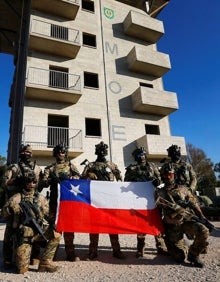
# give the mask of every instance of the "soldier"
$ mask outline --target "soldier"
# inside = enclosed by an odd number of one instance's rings
[[[101,141],[99,144],[95,145],[95,153],[97,156],[97,160],[86,165],[82,174],[82,178],[91,179],[91,180],[114,181],[115,178],[118,182],[122,180],[121,174],[116,164],[110,161],[105,160],[108,153],[108,145]],[[99,234],[90,234],[90,239],[89,252],[87,260],[92,260],[97,258],[98,254],[97,250],[98,248]],[[113,256],[120,259],[124,259],[125,258],[121,250],[119,242],[119,234],[109,234],[111,244],[113,251]]]
[[[49,198],[50,215],[55,222],[57,206],[57,201],[58,193],[57,186],[62,180],[66,179],[70,179],[74,178],[79,179],[80,175],[75,165],[68,160],[68,151],[64,144],[59,144],[54,147],[53,151],[53,155],[56,159],[56,163],[54,163],[46,167],[44,171],[43,182],[45,187],[50,186],[50,200]],[[74,239],[74,232],[64,232],[64,237],[65,249],[68,261],[80,261],[79,257],[75,253],[75,248],[73,243]]]
[[[124,181],[135,182],[139,182],[152,181],[152,182],[155,187],[159,186],[161,181],[160,178],[160,173],[157,167],[154,163],[150,162],[147,161],[146,151],[144,147],[139,147],[134,150],[132,154],[136,162],[137,163],[129,165],[126,169]],[[137,237],[137,250],[136,257],[139,258],[144,256],[145,238],[146,234],[138,234]],[[157,251],[158,254],[167,255],[167,252],[164,240],[163,239],[163,235],[158,235],[160,236],[155,236],[155,239]]]
[[[171,160],[170,163],[174,169],[175,171],[175,179],[177,184],[184,185],[188,187],[191,191],[191,192],[195,193],[196,190],[197,180],[196,174],[191,164],[181,159],[181,148],[176,145],[172,145],[167,149],[168,153],[168,158],[169,156]]]
[[[205,219],[199,205],[196,197],[186,186],[175,183],[175,168],[173,168],[171,164],[165,164],[161,169],[161,178],[165,185],[165,186],[157,191],[156,200],[158,207],[162,209],[165,232],[165,238],[168,251],[176,262],[180,263],[184,262],[185,258],[195,266],[202,268],[203,264],[199,257],[199,256],[207,246],[207,241],[209,234],[209,229],[202,223],[196,220],[192,215],[197,215],[201,219]],[[188,250],[187,246],[184,243],[184,235],[193,237],[193,241]]]
[[[5,179],[4,185],[6,192],[6,201],[12,196],[17,193],[21,192],[24,186],[24,180],[27,174],[34,172],[36,176],[37,181],[39,184],[40,177],[42,172],[40,167],[36,163],[31,161],[32,155],[33,157],[31,145],[25,145],[21,144],[19,151],[19,162],[14,164],[9,165],[6,170],[4,179]],[[13,251],[10,236],[12,227],[12,223],[10,217],[6,222],[6,226],[4,235],[3,246],[3,262],[5,268],[9,268],[13,265],[12,262],[12,255]],[[33,253],[32,260],[38,259],[39,251],[38,247],[33,249]]]
[[[10,243],[15,247],[16,260],[17,274],[23,274],[28,271],[31,253],[31,246],[38,234],[44,235],[41,225],[44,219],[49,213],[49,207],[48,202],[44,196],[39,194],[35,189],[37,181],[34,173],[31,172],[26,175],[23,190],[13,196],[7,201],[2,210],[2,216],[8,220],[10,218],[12,225],[12,232],[14,239],[14,244]],[[60,241],[61,235],[53,230],[50,224],[46,232],[48,241],[41,259],[38,271],[43,272],[54,272],[59,268],[52,263],[53,258]],[[27,210],[23,210],[22,204],[28,207]]]

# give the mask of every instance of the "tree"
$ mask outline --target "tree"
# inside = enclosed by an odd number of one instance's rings
[[[219,174],[218,177],[220,180],[220,162],[218,163],[216,163],[214,167],[214,171]]]
[[[196,147],[189,143],[187,145],[188,158],[189,157],[191,165],[192,165],[197,175],[197,179],[198,183],[197,186],[197,190],[201,192],[202,195],[212,196],[215,195],[216,179],[215,173],[214,170],[214,165],[212,161],[208,158],[203,150]]]

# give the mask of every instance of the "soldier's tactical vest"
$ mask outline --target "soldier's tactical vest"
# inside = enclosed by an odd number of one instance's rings
[[[175,182],[179,185],[185,185],[189,184],[190,180],[189,177],[189,173],[184,162],[179,162],[181,163],[172,163],[172,167],[174,168],[175,174]]]
[[[103,162],[104,163],[100,162],[94,162],[92,168],[92,172],[94,172],[97,176],[99,181],[100,180],[109,181],[113,181],[114,179],[114,174],[113,174],[111,169],[107,164]]]
[[[152,180],[154,177],[154,170],[153,166],[149,163],[145,164],[147,165],[131,165],[127,168],[125,180],[128,181],[132,181],[143,182]]]

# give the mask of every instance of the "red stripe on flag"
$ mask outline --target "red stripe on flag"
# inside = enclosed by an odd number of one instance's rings
[[[157,208],[150,210],[137,210],[107,209],[95,208],[89,205],[80,202],[68,201],[61,201],[60,203],[59,212],[57,220],[57,230],[63,232],[93,233],[121,234],[136,234],[141,233],[154,235],[158,235],[164,232],[163,231],[162,222]]]

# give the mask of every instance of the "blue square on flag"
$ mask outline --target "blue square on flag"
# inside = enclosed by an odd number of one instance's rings
[[[82,202],[90,204],[91,203],[90,188],[90,181],[86,180],[80,180],[80,181],[76,179],[72,179],[70,180],[65,180],[61,182],[61,187],[62,187],[60,195],[60,201],[75,201]]]

